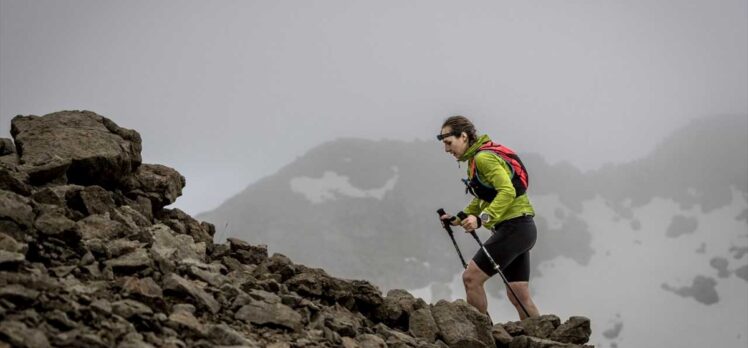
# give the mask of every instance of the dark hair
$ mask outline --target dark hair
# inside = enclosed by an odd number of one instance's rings
[[[451,128],[452,132],[457,134],[459,136],[463,132],[467,133],[468,139],[468,143],[472,145],[476,141],[477,137],[477,133],[475,127],[471,121],[467,118],[460,115],[455,115],[457,116],[452,116],[446,119],[441,127],[442,129],[448,126]]]

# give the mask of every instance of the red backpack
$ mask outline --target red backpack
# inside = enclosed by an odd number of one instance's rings
[[[511,179],[516,192],[516,198],[526,193],[529,185],[529,177],[526,169],[519,157],[513,150],[505,146],[490,141],[482,145],[478,150],[478,152],[485,151],[490,151],[500,156],[509,166],[512,172]],[[470,177],[477,179],[476,172],[476,165],[474,160],[470,160]]]

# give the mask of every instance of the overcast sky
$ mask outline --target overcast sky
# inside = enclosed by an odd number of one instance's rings
[[[367,1],[50,1],[0,0],[0,137],[9,137],[10,119],[16,115],[43,114],[66,109],[90,109],[142,134],[144,162],[171,165],[187,177],[187,187],[176,205],[192,214],[208,210],[262,177],[271,174],[317,144],[341,137],[432,140],[445,117],[460,113],[472,118],[481,132],[522,152],[538,152],[551,162],[568,161],[586,171],[608,162],[624,162],[644,156],[666,135],[694,118],[723,113],[748,114],[748,9],[746,0],[700,1]],[[443,151],[435,140],[434,151]]]

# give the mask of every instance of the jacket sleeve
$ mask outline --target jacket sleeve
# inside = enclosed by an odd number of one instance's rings
[[[473,215],[477,216],[479,215],[481,211],[480,206],[480,201],[478,198],[474,198],[462,211],[468,215]]]
[[[514,200],[516,192],[511,181],[511,174],[504,160],[497,155],[486,150],[475,155],[476,166],[482,180],[497,190],[497,194],[493,201],[482,211],[488,213],[491,217],[488,222],[484,223],[483,226],[490,230],[495,225],[504,214]]]

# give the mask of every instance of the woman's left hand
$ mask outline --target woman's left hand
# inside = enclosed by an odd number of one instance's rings
[[[477,221],[477,217],[473,215],[469,215],[468,217],[464,219],[461,223],[462,227],[467,231],[465,232],[470,232],[476,230],[478,227]]]

